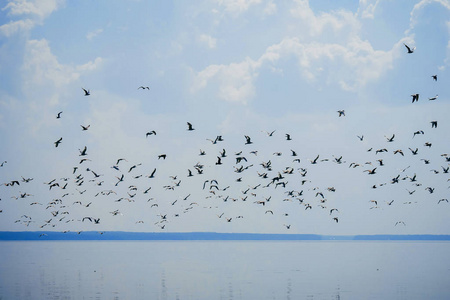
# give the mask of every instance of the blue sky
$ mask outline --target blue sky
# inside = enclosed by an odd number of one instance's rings
[[[449,198],[446,153],[450,150],[448,88],[450,3],[444,0],[400,1],[313,1],[227,0],[185,2],[179,1],[16,1],[4,2],[0,13],[0,154],[0,161],[8,161],[0,169],[0,184],[32,177],[30,182],[12,186],[0,185],[0,230],[41,230],[199,231],[338,234],[413,233],[449,234],[448,202],[438,200]],[[265,186],[286,169],[294,169],[282,179],[286,187]],[[89,161],[80,164],[80,151],[86,146]],[[216,165],[217,157],[224,148],[227,154],[222,165]],[[247,162],[235,164],[235,154],[241,151]],[[265,170],[260,163],[271,160],[272,171]],[[63,189],[43,184],[54,179]],[[97,225],[83,218],[87,216],[102,220]],[[219,192],[207,182],[214,179],[218,181]],[[291,150],[297,152],[300,163],[292,161]],[[202,174],[198,174],[194,167],[198,163],[204,165]],[[416,48],[413,54],[407,53],[404,43]],[[126,158],[119,165],[119,171],[112,168],[119,158]],[[420,94],[418,102],[412,103],[410,94]],[[211,143],[218,135],[223,135],[224,142]],[[244,135],[251,136],[253,143],[246,146]],[[261,179],[257,173],[268,172],[268,179]],[[193,123],[195,131],[187,131],[187,122]],[[431,128],[430,121],[438,120],[438,128]],[[376,167],[376,174],[370,175],[365,171]],[[338,117],[337,110],[345,110],[345,117]],[[418,148],[418,155],[413,155],[408,148]],[[116,186],[117,178],[123,174],[125,179]],[[249,168],[240,173],[234,171],[241,166]],[[146,177],[156,168],[156,178]],[[83,88],[90,90],[91,96],[84,96]],[[384,148],[389,152],[375,154],[376,150]],[[158,159],[159,154],[167,154],[167,160]],[[318,164],[309,163],[319,154]],[[58,148],[53,142],[63,137]],[[286,141],[285,134],[291,134],[292,141]],[[207,151],[205,156],[199,156],[200,149]],[[146,137],[152,129],[158,134]],[[400,148],[405,156],[393,152]],[[195,174],[187,178],[189,168]],[[400,174],[399,183],[391,183]],[[80,125],[91,127],[83,132]],[[425,134],[412,135],[421,129]],[[115,191],[108,196],[100,192]],[[342,155],[341,164],[334,161]],[[395,133],[393,142],[386,141]]]

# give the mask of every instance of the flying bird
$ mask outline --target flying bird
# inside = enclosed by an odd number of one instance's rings
[[[89,129],[90,125],[85,126],[81,125],[79,126],[81,126],[83,131],[87,131]]]
[[[137,88],[140,89],[145,89],[149,90],[149,87],[147,86],[141,86]]]
[[[433,75],[431,76],[434,81],[437,81],[437,75]]]
[[[87,89],[82,88],[85,94],[84,96],[89,96],[90,94],[90,90],[85,90]]]
[[[146,138],[150,135],[156,135],[156,131],[152,130],[152,131],[146,133]]]
[[[61,118],[61,114],[64,112],[60,111],[57,115],[56,118],[59,119]]]
[[[191,131],[195,130],[193,127],[191,123],[187,122],[188,128],[188,129],[186,130]]]
[[[418,94],[413,94],[411,95],[412,99],[412,103],[417,102],[418,102],[419,98],[419,94],[417,93]]]
[[[407,53],[412,54],[410,53],[414,53],[414,50],[417,48],[415,47],[412,48],[404,43],[404,45],[407,49]]]
[[[62,137],[59,139],[55,142],[54,141],[55,147],[56,147],[60,146],[59,145],[62,141]]]
[[[338,110],[337,113],[338,111],[338,116],[341,117],[341,116],[345,116],[345,110]]]

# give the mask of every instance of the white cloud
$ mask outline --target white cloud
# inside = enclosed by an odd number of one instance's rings
[[[10,2],[1,10],[5,10],[9,9],[9,15],[35,15],[41,18],[41,19],[45,18],[49,15],[60,6],[64,2],[61,0],[33,0],[29,1],[23,0],[15,0]]]
[[[11,36],[17,32],[30,30],[32,28],[37,25],[42,24],[43,20],[46,18],[60,6],[65,2],[62,0],[33,0],[29,1],[23,0],[15,0],[9,2],[6,6],[2,8],[3,11],[8,10],[8,16],[17,16],[28,15],[25,19],[14,21],[4,24],[0,26],[0,31],[3,35],[7,36]]]
[[[277,6],[272,0],[267,3],[265,9],[264,7],[263,13],[266,15],[272,15],[276,13],[277,9]]]
[[[57,57],[52,53],[47,40],[43,39],[39,40],[30,40],[26,42],[24,61],[22,69],[26,75],[25,81],[25,85],[32,85],[30,86],[45,84],[49,82],[56,87],[60,87],[78,79],[83,71],[91,71],[97,69],[102,62],[102,58],[96,58],[93,62],[89,62],[83,65],[77,66],[66,65],[59,63]]]
[[[416,25],[418,21],[419,15],[420,10],[421,10],[426,6],[433,3],[437,3],[441,5],[448,10],[450,10],[450,2],[447,0],[423,0],[416,4],[415,4],[411,12],[410,13],[410,25],[409,30],[405,33],[409,36],[409,32],[413,30]]]
[[[257,4],[261,3],[261,0],[216,0],[216,2],[220,5],[225,7],[225,11],[226,11],[232,14],[237,15],[244,12],[248,10],[251,5]]]
[[[103,32],[103,29],[97,29],[92,31],[91,31],[87,33],[86,37],[88,40],[92,40],[93,39]]]
[[[308,33],[312,36],[317,36],[323,34],[326,29],[331,29],[332,33],[340,32],[344,32],[346,35],[353,34],[359,30],[360,24],[353,13],[343,10],[335,11],[332,13],[323,13],[316,15],[309,6],[309,0],[295,0],[296,6],[292,9],[290,11],[292,15],[302,21],[303,30],[307,29]]]
[[[357,14],[362,18],[374,19],[374,15],[377,5],[379,4],[379,0],[360,0],[359,3],[358,13]]]
[[[210,65],[195,75],[192,93],[206,87],[211,81],[218,84],[217,95],[224,100],[246,104],[256,93],[255,82],[263,65],[275,65],[282,59],[296,58],[302,75],[310,82],[314,82],[319,76],[327,85],[337,84],[344,90],[354,90],[365,85],[370,81],[378,78],[383,72],[392,67],[396,46],[390,51],[374,50],[369,42],[357,38],[351,39],[346,45],[315,43],[301,43],[298,38],[285,38],[279,43],[271,46],[256,60],[248,58],[241,62],[227,65]]]
[[[195,92],[205,87],[209,81],[216,79],[219,85],[218,90],[218,97],[227,101],[234,102],[238,102],[246,104],[248,100],[254,96],[255,91],[253,82],[257,75],[255,71],[259,66],[259,64],[251,59],[247,58],[243,62],[237,63],[233,63],[229,65],[211,65],[199,72],[195,76],[193,88],[190,91]]]
[[[205,34],[201,34],[199,37],[199,41],[204,44],[209,48],[212,49],[216,48],[217,41],[218,40],[210,36]]]
[[[8,37],[20,31],[25,31],[29,30],[34,27],[35,23],[31,20],[30,19],[26,19],[24,20],[14,21],[0,26],[0,31],[4,36]]]

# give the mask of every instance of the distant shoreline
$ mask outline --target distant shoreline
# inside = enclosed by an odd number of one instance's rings
[[[431,241],[450,241],[450,235],[434,235],[430,234],[410,235],[329,235],[303,234],[269,234],[247,233],[228,233],[206,232],[139,232],[106,231],[102,232],[94,231],[70,232],[40,231],[0,231],[0,241],[51,240],[113,240],[136,241],[140,240],[175,241],[194,241],[198,240],[207,241],[334,241]]]

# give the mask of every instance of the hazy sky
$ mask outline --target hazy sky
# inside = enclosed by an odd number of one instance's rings
[[[448,162],[443,154],[450,152],[449,124],[450,2],[445,0],[399,1],[383,0],[336,1],[209,0],[205,1],[111,1],[16,0],[3,2],[0,14],[0,161],[0,184],[18,180],[20,185],[0,185],[0,230],[47,230],[200,231],[339,234],[412,233],[450,234],[450,202],[438,200],[450,198]],[[215,164],[224,148],[226,152],[221,165]],[[419,94],[419,101],[412,103],[412,94]],[[203,164],[201,175],[193,166]],[[404,43],[414,49],[414,53],[408,53]],[[271,161],[271,170],[260,165]],[[220,134],[224,141],[211,142]],[[82,88],[89,90],[91,95],[85,97]],[[245,136],[251,137],[252,144],[246,144]],[[345,116],[339,117],[338,110],[345,110]],[[430,121],[437,121],[437,128],[432,128]],[[196,130],[188,131],[187,121]],[[148,177],[156,167],[154,178]],[[87,155],[80,156],[85,146]]]

